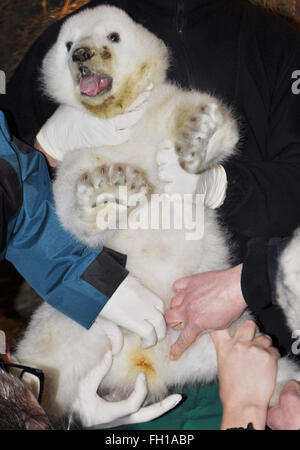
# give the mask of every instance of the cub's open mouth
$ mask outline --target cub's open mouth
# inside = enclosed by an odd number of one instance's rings
[[[90,97],[94,97],[101,93],[101,94],[110,90],[112,86],[112,78],[108,76],[102,76],[99,74],[93,72],[85,66],[81,66],[79,69],[80,74],[79,83],[79,87],[81,94]]]

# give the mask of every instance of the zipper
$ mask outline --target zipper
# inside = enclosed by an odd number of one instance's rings
[[[176,19],[176,30],[181,40],[184,59],[186,64],[185,65],[186,69],[189,88],[193,88],[194,85],[193,78],[190,61],[187,50],[184,43],[184,25],[185,19],[184,0],[178,0],[177,2]]]

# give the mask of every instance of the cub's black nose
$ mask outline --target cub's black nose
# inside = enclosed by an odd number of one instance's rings
[[[75,50],[72,55],[72,60],[75,62],[84,62],[90,59],[94,56],[94,54],[93,50],[87,47],[82,47]]]

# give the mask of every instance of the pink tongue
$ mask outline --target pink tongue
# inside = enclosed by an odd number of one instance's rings
[[[84,94],[92,97],[97,95],[102,90],[106,88],[108,83],[107,79],[99,77],[100,76],[95,75],[91,75],[91,76],[84,77],[80,79],[80,92]]]

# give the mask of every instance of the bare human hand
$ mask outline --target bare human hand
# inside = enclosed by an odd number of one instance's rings
[[[171,347],[170,358],[174,360],[178,359],[187,348],[201,335],[219,329],[225,329],[243,313],[247,306],[243,297],[241,289],[241,274],[242,266],[240,265],[231,269],[220,271],[214,271],[199,274],[177,280],[174,284],[174,289],[178,292],[171,301],[171,309],[167,311],[165,318],[168,325],[176,329],[182,330],[177,340]]]
[[[272,346],[272,342],[270,337],[265,335],[256,336],[258,329],[254,322],[249,320],[242,323],[238,328],[234,336],[231,336],[229,330],[214,331],[211,335],[215,345],[217,353],[220,397],[223,407],[223,414],[222,429],[237,427],[247,427],[248,423],[252,422],[255,429],[265,429],[268,405],[275,386],[277,370],[277,362],[280,356],[279,351]]]
[[[267,415],[267,424],[271,429],[276,430],[300,430],[300,398],[299,394],[300,388],[300,384],[295,380],[291,380],[287,382],[281,392],[280,397],[279,404],[269,409]]]

